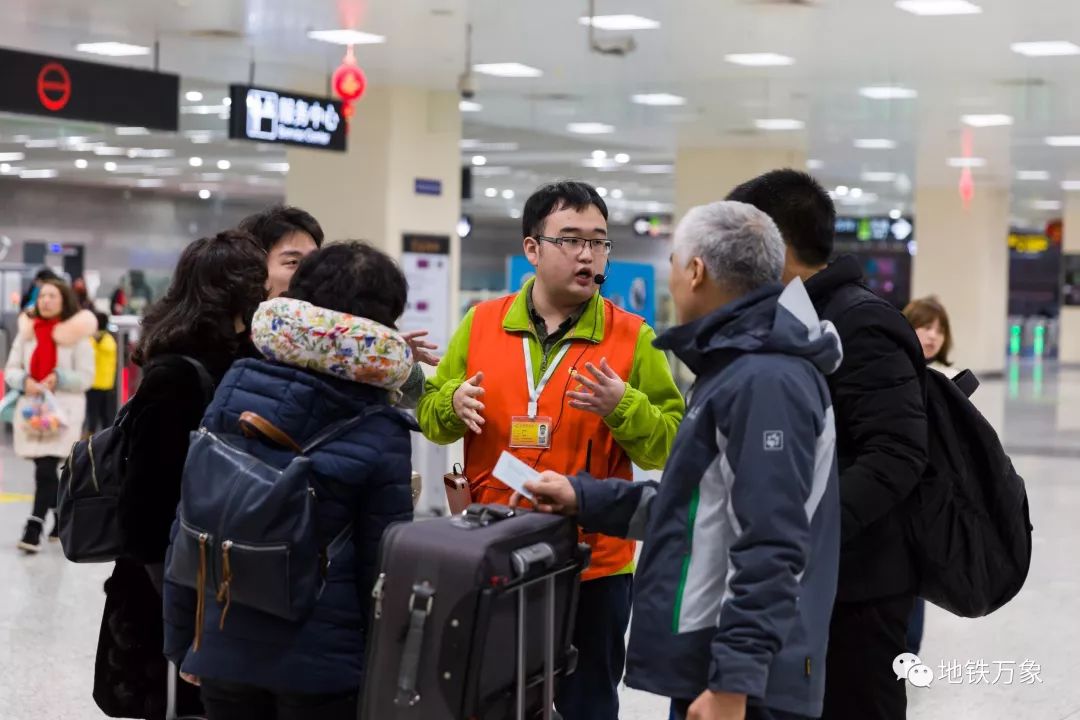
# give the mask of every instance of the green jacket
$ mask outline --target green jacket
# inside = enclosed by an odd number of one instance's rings
[[[667,355],[654,347],[655,331],[647,325],[642,324],[635,350],[633,364],[625,394],[616,408],[605,420],[614,438],[637,466],[647,470],[662,468],[667,460],[676,433],[685,411],[685,402],[674,381]],[[416,410],[417,419],[426,438],[440,444],[449,444],[464,437],[467,428],[453,410],[452,398],[459,386],[466,380],[467,361],[474,311],[470,310],[454,335],[434,375],[428,379]],[[535,378],[565,343],[575,340],[600,341],[604,336],[604,315],[594,311],[603,298],[596,294],[575,327],[542,358],[542,348],[529,317],[525,293],[531,289],[531,281],[516,297],[504,319],[503,328],[509,333],[528,333]]]

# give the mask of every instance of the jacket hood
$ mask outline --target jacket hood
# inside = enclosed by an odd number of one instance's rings
[[[839,335],[831,322],[820,320],[802,281],[796,277],[786,288],[778,283],[762,288],[695,321],[674,328],[660,336],[655,343],[658,348],[672,351],[697,375],[703,374],[715,362],[730,354],[757,353],[783,354],[806,358],[824,374],[831,374],[839,367],[843,356]]]
[[[58,345],[65,346],[72,346],[92,336],[98,329],[98,323],[95,314],[88,310],[81,310],[68,319],[60,322],[53,329],[53,338]],[[25,341],[34,338],[33,324],[35,320],[24,312],[18,316],[18,331]]]
[[[368,319],[326,309],[296,299],[276,298],[261,304],[252,321],[252,339],[261,354],[270,360],[355,382],[390,390],[398,390],[409,377],[414,362],[411,350],[402,336],[392,329]]]

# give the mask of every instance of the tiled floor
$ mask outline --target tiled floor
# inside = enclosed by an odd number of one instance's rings
[[[1080,371],[1056,372],[1051,368],[1022,367],[1002,381],[987,382],[975,398],[986,413],[1004,433],[1018,468],[1027,480],[1035,532],[1035,553],[1028,584],[1015,601],[991,617],[979,620],[962,620],[930,607],[922,658],[940,676],[940,664],[986,662],[992,682],[997,674],[996,661],[1016,661],[1013,683],[981,684],[952,684],[938,679],[928,690],[909,689],[909,717],[924,720],[1080,720],[1080,658],[1075,649],[1080,646],[1080,504]],[[108,571],[107,567],[66,563],[58,546],[49,547],[40,556],[27,558],[13,548],[30,503],[23,494],[30,492],[30,463],[13,458],[7,446],[0,450],[0,720],[98,720],[103,717],[91,700],[92,667],[103,598],[101,586]],[[626,689],[622,720],[666,720],[667,706],[664,700]],[[1020,684],[1020,665],[1029,660],[1039,665],[1041,683]]]

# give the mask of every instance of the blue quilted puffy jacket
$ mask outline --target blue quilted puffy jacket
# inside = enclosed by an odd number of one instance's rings
[[[292,623],[233,603],[223,629],[219,629],[221,609],[208,587],[201,649],[191,651],[195,629],[196,591],[166,582],[164,590],[165,655],[195,676],[251,685],[282,693],[315,694],[344,692],[362,685],[370,596],[377,565],[377,549],[382,534],[391,523],[412,520],[410,429],[416,429],[412,419],[400,413],[380,413],[344,436],[322,446],[311,454],[318,481],[318,531],[325,546],[350,522],[354,524],[354,542],[332,562],[324,590],[312,614],[303,623]],[[356,416],[371,403],[389,403],[385,390],[263,360],[238,361],[224,377],[204,418],[204,426],[212,432],[237,434],[239,414],[251,410],[272,423],[302,445],[333,422]],[[283,468],[294,455],[266,444],[258,444],[256,452],[263,460]]]

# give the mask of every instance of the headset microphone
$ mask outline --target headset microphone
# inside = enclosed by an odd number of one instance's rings
[[[602,286],[606,282],[607,278],[606,274],[610,264],[610,259],[608,259],[605,264],[605,270],[604,274],[598,274],[594,275],[593,280],[598,286]]]

